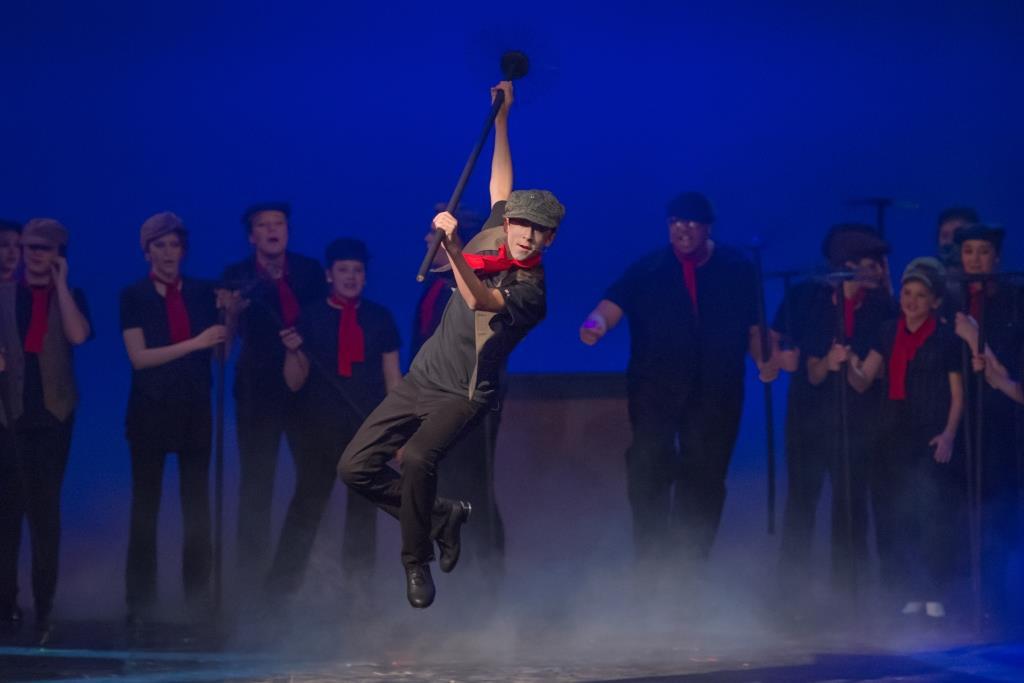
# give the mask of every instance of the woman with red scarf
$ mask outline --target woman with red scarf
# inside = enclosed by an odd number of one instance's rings
[[[179,216],[166,211],[150,217],[142,224],[139,243],[150,268],[149,274],[121,291],[120,316],[124,342],[133,370],[126,420],[126,434],[130,448],[132,471],[132,504],[126,574],[127,622],[134,628],[153,618],[157,602],[157,525],[165,462],[169,453],[177,453],[184,532],[182,571],[186,604],[194,618],[206,615],[211,567],[211,538],[208,475],[211,451],[211,349],[226,340],[226,328],[218,322],[213,283],[182,276],[180,268],[187,248],[187,232]]]
[[[299,588],[310,556],[317,530],[334,486],[337,461],[363,420],[401,379],[399,360],[400,337],[390,310],[363,297],[369,256],[363,241],[341,237],[328,245],[325,257],[326,277],[330,287],[329,294],[303,309],[299,326],[281,331],[281,338],[287,350],[283,366],[284,381],[293,392],[305,426],[297,432],[294,447],[296,474],[295,492],[289,505],[267,583],[272,598],[287,595]],[[351,492],[347,497],[342,547],[342,565],[350,597],[356,597],[372,570],[376,549],[376,507]]]
[[[958,530],[958,489],[954,458],[954,445],[963,410],[963,392],[959,347],[951,326],[936,316],[945,290],[945,272],[939,260],[925,256],[909,263],[902,276],[899,298],[901,313],[897,319],[883,324],[879,337],[863,360],[851,353],[848,374],[849,383],[859,392],[865,392],[877,378],[884,377],[887,385],[882,413],[880,446],[888,450],[880,456],[889,460],[893,480],[886,499],[876,503],[876,526],[899,539],[880,559],[885,576],[894,577],[898,585],[887,587],[906,600],[902,613],[909,615],[924,612],[931,618],[943,617],[954,565],[955,535]]]

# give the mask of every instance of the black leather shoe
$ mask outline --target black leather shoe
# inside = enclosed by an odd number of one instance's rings
[[[414,608],[425,608],[431,605],[435,597],[435,588],[428,564],[420,564],[406,567],[407,587],[407,596],[410,603]]]
[[[471,504],[465,501],[453,501],[448,517],[437,538],[436,542],[440,551],[439,566],[442,572],[449,573],[454,569],[459,559],[461,551],[461,527],[469,520],[472,510]]]

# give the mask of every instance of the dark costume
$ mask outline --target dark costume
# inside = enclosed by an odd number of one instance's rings
[[[745,362],[750,327],[756,324],[756,290],[752,264],[735,249],[716,244],[708,261],[695,269],[696,293],[687,289],[682,266],[671,246],[662,247],[633,264],[606,292],[604,298],[618,305],[627,315],[631,337],[631,352],[628,371],[628,400],[634,440],[626,454],[629,498],[633,513],[635,550],[642,559],[657,559],[670,551],[705,558],[710,551],[724,506],[726,474],[739,427],[744,390]],[[670,516],[675,530],[670,536]]]
[[[284,522],[268,582],[270,588],[290,592],[299,586],[311,552],[318,527],[334,485],[338,459],[365,417],[377,406],[387,393],[382,366],[382,354],[399,351],[400,339],[392,315],[385,307],[361,298],[355,312],[364,347],[363,360],[350,363],[347,368],[339,368],[340,320],[343,312],[323,299],[304,308],[298,330],[303,339],[302,351],[309,357],[311,365],[307,381],[294,399],[301,424],[293,444],[296,468],[295,490]],[[372,569],[376,551],[376,509],[362,498],[351,493],[347,496],[342,551],[342,565],[347,579],[365,579]]]
[[[182,570],[186,600],[195,601],[204,598],[208,590],[211,570],[212,550],[209,493],[209,470],[212,428],[211,411],[211,349],[194,352],[165,364],[133,371],[125,425],[131,454],[133,491],[126,577],[127,600],[130,613],[141,616],[155,604],[157,596],[157,527],[165,461],[169,453],[177,453],[184,532]],[[123,289],[120,300],[121,330],[141,329],[147,348],[165,347],[182,340],[173,340],[165,298],[159,294],[149,277]],[[213,283],[183,277],[180,292],[191,333],[199,333],[218,322]]]
[[[27,518],[31,537],[32,563],[32,585],[37,623],[46,622],[52,609],[58,576],[61,488],[68,457],[78,395],[74,379],[72,346],[65,337],[56,292],[22,284],[6,283],[0,287],[0,320],[7,334],[16,330],[17,338],[6,348],[5,395],[0,398],[4,403],[0,456],[0,610],[9,615],[14,606],[17,593],[17,572],[23,520]],[[88,321],[88,309],[82,292],[75,288],[71,293],[79,310]],[[30,328],[43,333],[37,346],[29,343]],[[14,421],[13,432],[8,416]]]
[[[281,372],[285,351],[279,335],[281,329],[295,324],[299,307],[312,303],[326,295],[326,286],[323,269],[316,260],[289,252],[283,282],[270,278],[259,266],[255,256],[226,268],[222,277],[222,287],[242,292],[243,297],[251,301],[239,320],[241,347],[235,372],[236,419],[241,471],[240,478],[237,560],[244,579],[262,574],[270,547],[271,503],[281,436],[285,434],[292,448],[303,428],[295,397],[285,384]]]

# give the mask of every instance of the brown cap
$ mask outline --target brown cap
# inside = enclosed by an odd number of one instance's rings
[[[68,244],[68,231],[60,222],[51,218],[33,218],[24,225],[22,231],[22,244],[27,244],[43,242],[55,247],[61,247]]]
[[[142,225],[140,231],[140,246],[144,252],[147,248],[149,243],[158,238],[173,232],[179,233],[183,237],[187,235],[187,231],[182,220],[176,214],[166,211],[154,215],[148,218]]]

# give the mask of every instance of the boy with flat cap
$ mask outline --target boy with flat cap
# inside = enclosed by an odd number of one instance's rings
[[[164,469],[169,452],[177,454],[183,527],[181,572],[187,607],[194,618],[207,617],[212,558],[209,482],[212,431],[211,390],[212,349],[226,340],[226,326],[219,324],[213,283],[183,275],[181,267],[187,252],[188,232],[182,220],[172,212],[161,212],[150,217],[141,225],[139,245],[150,272],[120,292],[120,317],[123,340],[133,371],[124,431],[130,447],[132,482],[131,518],[125,582],[128,626],[137,628],[153,617],[157,602],[157,530]]]
[[[745,356],[748,349],[760,364],[755,275],[752,263],[738,251],[709,239],[715,218],[711,203],[700,193],[684,192],[667,204],[668,243],[628,267],[582,324],[578,334],[585,344],[594,345],[627,316],[632,344],[626,383],[633,439],[626,455],[628,494],[633,514],[634,549],[638,560],[646,565],[707,558],[719,525],[726,494],[725,479],[739,427],[744,392]],[[763,380],[773,379],[778,370],[768,366],[761,368]]]
[[[291,206],[283,202],[265,202],[248,207],[241,218],[254,253],[249,258],[227,267],[222,276],[222,304],[228,308],[228,330],[236,330],[242,342],[235,373],[236,420],[241,472],[239,498],[237,560],[244,588],[249,588],[264,574],[271,543],[271,502],[281,437],[286,434],[289,446],[293,447],[302,423],[294,394],[287,388],[281,373],[285,352],[279,332],[298,323],[301,308],[321,298],[326,292],[323,270],[316,260],[288,250]]]
[[[901,597],[905,616],[923,612],[933,619],[944,617],[957,549],[958,488],[953,466],[961,461],[954,448],[963,408],[963,381],[956,339],[951,325],[941,320],[938,313],[945,290],[945,269],[936,258],[922,257],[913,260],[902,273],[899,297],[900,317],[884,322],[865,353],[850,349],[845,378],[858,393],[868,390],[877,379],[883,386],[883,400],[879,420],[881,456],[888,462],[889,487],[875,504],[875,523],[879,533],[894,539],[890,545],[878,547],[885,589]]]
[[[466,503],[436,497],[437,464],[454,441],[478,419],[498,390],[501,370],[513,349],[546,315],[545,283],[541,252],[552,243],[565,209],[549,191],[512,191],[505,206],[503,226],[482,231],[463,251],[456,234],[457,220],[447,211],[436,215],[433,224],[445,233],[444,245],[454,276],[459,295],[450,299],[439,327],[418,353],[404,379],[368,417],[346,449],[338,465],[339,476],[351,488],[400,521],[402,540],[402,561],[406,571],[408,600],[413,607],[424,608],[433,602],[435,591],[429,564],[434,558],[433,541],[439,545],[441,571],[452,571],[460,554],[460,527],[469,518],[470,508]],[[400,448],[404,449],[400,475],[386,464]]]
[[[18,559],[23,518],[27,516],[31,533],[36,635],[41,642],[47,640],[58,574],[60,530],[60,493],[67,460],[78,397],[73,368],[73,349],[93,336],[83,293],[68,285],[68,265],[64,254],[69,237],[66,228],[53,218],[35,218],[24,225],[21,241],[25,266],[24,277],[11,296],[0,297],[0,321],[14,320],[19,339],[5,351],[9,390],[0,419],[13,421],[14,442],[0,454],[0,617],[7,621],[20,621],[20,611],[16,603]]]

